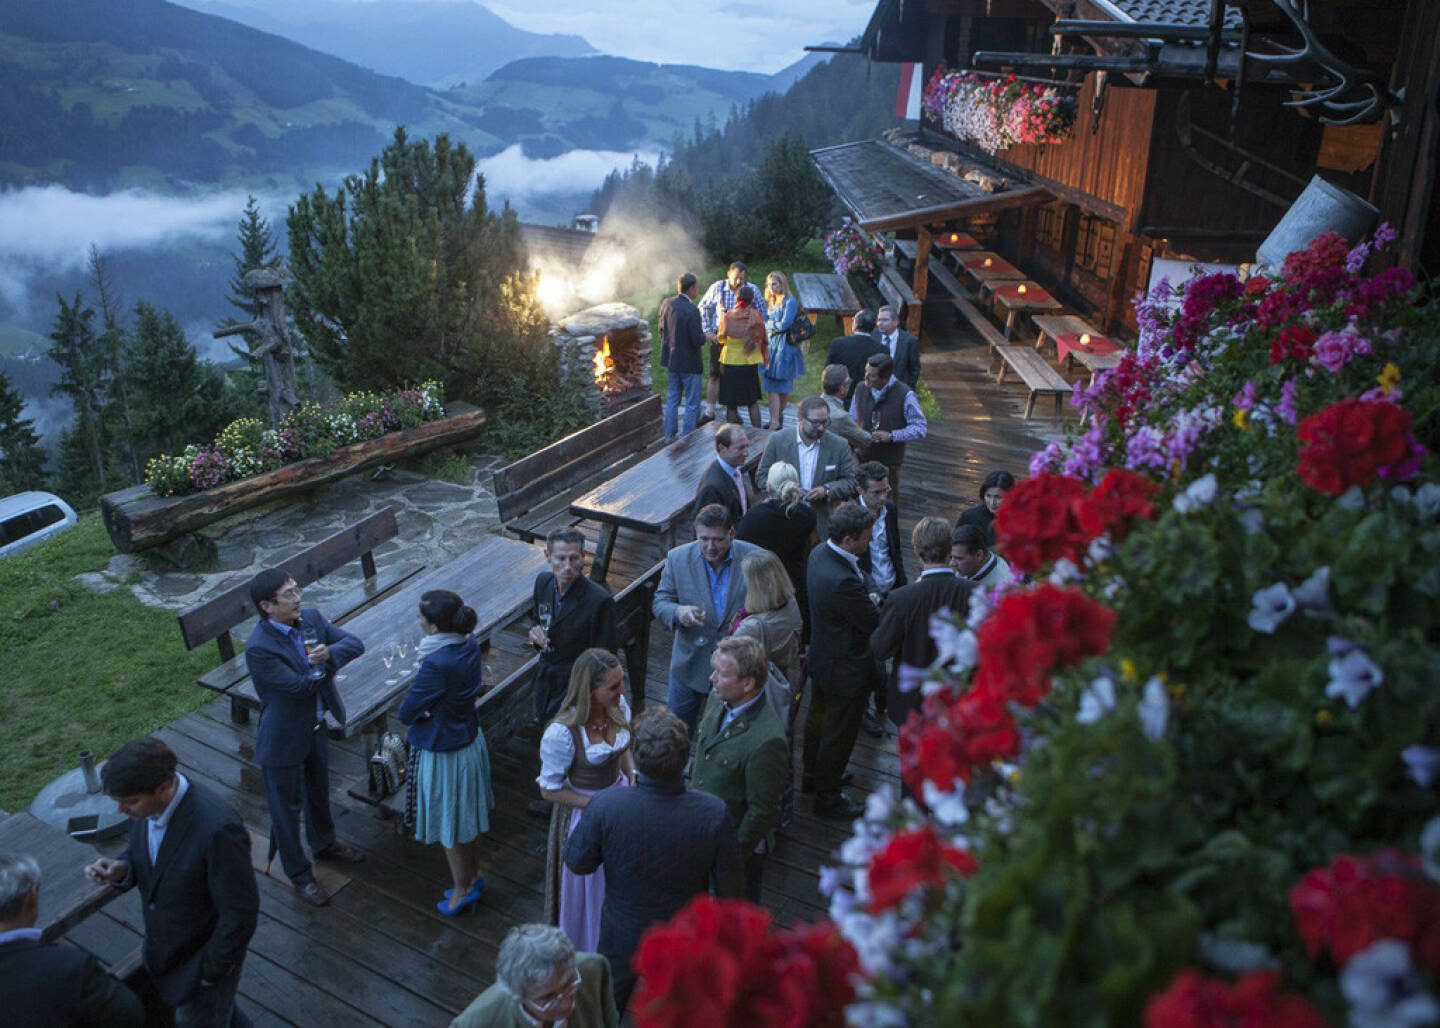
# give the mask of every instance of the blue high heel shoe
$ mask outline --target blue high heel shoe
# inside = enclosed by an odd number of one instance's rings
[[[444,890],[444,899],[437,904],[437,909],[441,914],[451,917],[456,916],[467,908],[477,907],[484,890],[486,884],[483,877],[478,875],[470,890],[460,902],[454,908],[450,907],[449,902],[454,892],[453,888]]]

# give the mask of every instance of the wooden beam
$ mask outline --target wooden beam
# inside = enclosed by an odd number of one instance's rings
[[[1037,186],[1025,186],[967,200],[922,208],[860,222],[860,226],[870,232],[892,231],[942,223],[960,217],[970,217],[975,215],[1043,201],[1051,196],[1048,188]]]
[[[925,226],[917,226],[917,251],[912,289],[917,301],[908,309],[906,330],[920,338],[923,309],[927,288],[932,239],[930,231]]]

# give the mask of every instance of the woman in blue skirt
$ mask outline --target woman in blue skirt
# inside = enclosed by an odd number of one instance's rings
[[[436,905],[440,913],[451,917],[478,904],[485,882],[479,871],[479,834],[489,829],[489,813],[494,804],[488,754],[476,711],[476,702],[483,689],[483,664],[478,645],[470,634],[476,627],[478,615],[453,592],[432,589],[421,597],[418,618],[423,635],[418,649],[421,660],[413,682],[400,707],[398,718],[409,727],[408,740],[411,745],[416,839],[424,843],[440,843],[444,849],[453,885]]]
[[[805,374],[804,356],[801,349],[789,340],[788,331],[800,311],[797,300],[788,293],[788,283],[784,274],[777,270],[767,276],[764,297],[768,312],[766,323],[769,346],[769,364],[762,376],[762,385],[768,397],[769,415],[769,428],[778,430],[781,426],[788,397],[793,390],[794,381]]]

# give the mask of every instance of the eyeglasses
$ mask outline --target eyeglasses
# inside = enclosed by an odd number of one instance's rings
[[[830,417],[817,418],[805,417],[803,420],[810,424],[822,427],[827,427],[830,423]]]
[[[275,599],[295,599],[301,597],[301,590],[297,585],[289,588],[278,591],[275,595]]]
[[[537,1012],[543,1014],[561,1005],[576,995],[582,983],[580,972],[576,969],[570,982],[545,996],[534,998],[528,998],[524,1001]]]

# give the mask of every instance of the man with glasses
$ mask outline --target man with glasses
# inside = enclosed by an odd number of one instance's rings
[[[831,411],[823,397],[808,397],[800,403],[795,431],[777,430],[768,440],[759,465],[758,481],[766,482],[770,466],[778,462],[789,463],[797,469],[805,498],[815,510],[819,535],[824,538],[830,507],[857,497],[854,456],[845,440],[829,430]]]
[[[271,568],[257,573],[248,590],[260,617],[245,646],[245,661],[261,704],[254,759],[260,765],[271,818],[271,855],[278,849],[284,870],[304,902],[323,907],[330,899],[317,881],[301,842],[300,821],[303,804],[309,845],[316,859],[344,863],[360,863],[365,855],[337,840],[329,804],[328,743],[324,717],[328,710],[343,725],[346,713],[335,684],[335,671],[365,651],[361,639],[331,624],[316,608],[301,608],[301,589],[283,569]]]
[[[530,1028],[535,1025],[563,1025],[567,1028],[617,1028],[619,1019],[612,988],[610,966],[605,957],[594,953],[576,953],[568,937],[556,926],[523,923],[511,929],[504,938],[496,962],[496,983],[484,991],[451,1023],[451,1028]]]

